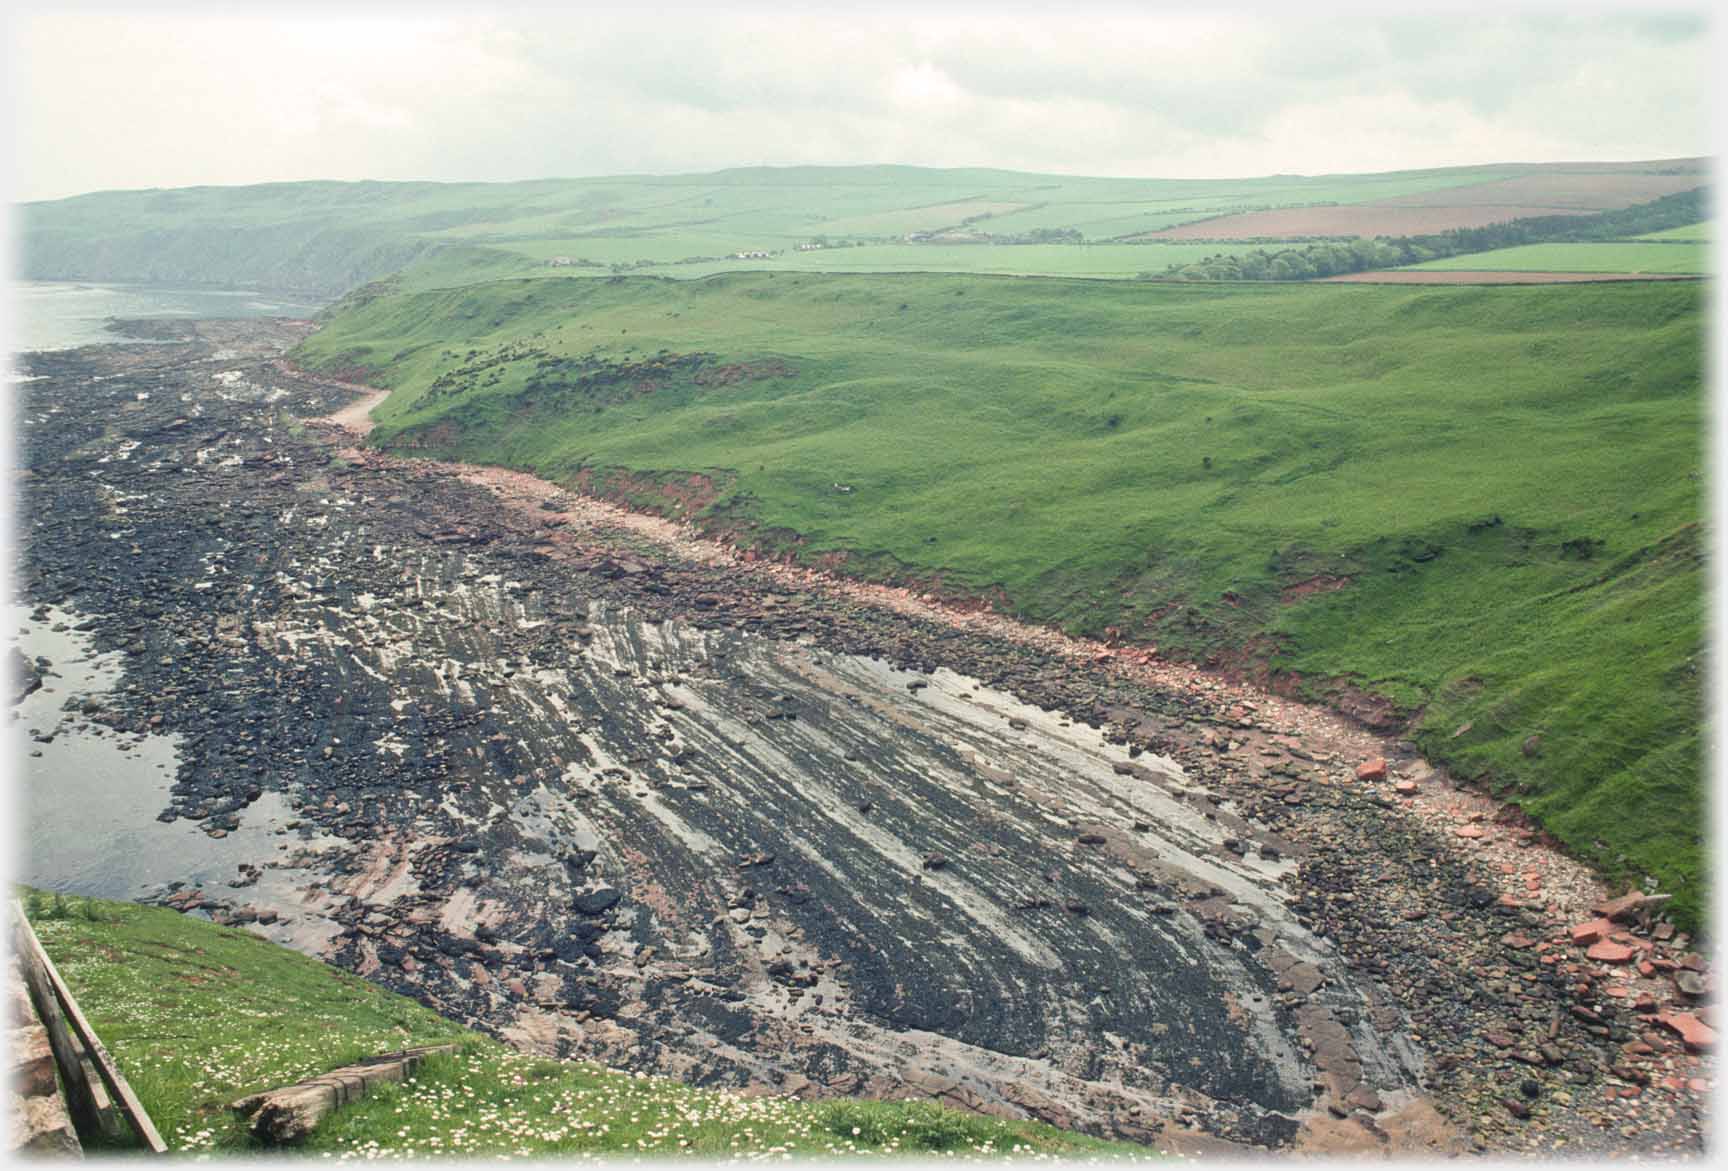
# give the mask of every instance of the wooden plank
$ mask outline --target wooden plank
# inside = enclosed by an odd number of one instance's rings
[[[99,1130],[106,1138],[118,1138],[126,1128],[123,1117],[117,1109],[103,1082],[88,1050],[80,1050],[79,1063],[83,1072],[84,1079],[90,1086],[94,1119]]]
[[[83,1044],[100,1077],[135,1134],[152,1153],[166,1153],[168,1149],[143,1106],[77,1005],[76,1001],[38,940],[18,901],[14,899],[13,908],[24,947],[20,948],[20,955],[28,954],[39,964],[43,975],[73,1032]]]
[[[38,1017],[47,1032],[62,1086],[68,1115],[79,1132],[87,1136],[100,1129],[98,1108],[83,1058],[83,1051],[69,1026],[45,971],[39,946],[32,947],[33,933],[28,937],[20,929],[16,934],[18,963]]]

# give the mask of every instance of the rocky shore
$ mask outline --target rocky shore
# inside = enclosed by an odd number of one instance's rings
[[[1622,899],[1483,797],[1455,788],[1410,751],[1333,717],[1122,648],[1088,645],[907,595],[743,560],[663,521],[634,517],[512,473],[403,460],[367,450],[331,417],[358,393],[282,364],[304,322],[210,322],[149,328],[160,341],[25,356],[19,393],[20,592],[82,616],[100,647],[126,653],[123,684],[107,695],[69,695],[62,729],[179,733],[182,753],[165,821],[193,821],[214,839],[236,832],[267,793],[293,808],[276,846],[225,883],[152,892],[171,906],[254,927],[535,1050],[800,1095],[917,1095],[1187,1150],[1218,1143],[1324,1151],[1697,1153],[1705,1142],[1714,1024],[1705,962],[1648,898]]]

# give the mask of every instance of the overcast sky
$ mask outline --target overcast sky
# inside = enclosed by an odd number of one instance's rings
[[[48,198],[101,189],[322,178],[481,180],[716,169],[733,165],[890,162],[1168,178],[1384,170],[1487,162],[1657,158],[1708,154],[1707,24],[1683,10],[1482,7],[1415,10],[1302,8],[1301,20],[1251,8],[1219,15],[1118,5],[871,7],[860,13],[740,5],[679,11],[643,6],[575,11],[514,6],[256,4],[251,15],[143,2],[101,9],[62,4],[14,13],[9,38],[14,126],[13,199]]]

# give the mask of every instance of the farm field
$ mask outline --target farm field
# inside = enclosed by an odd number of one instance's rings
[[[1674,228],[1635,237],[1636,240],[1656,241],[1707,242],[1713,238],[1712,223],[1703,222],[1682,227]]]
[[[1094,246],[1117,240],[1309,235],[1410,234],[1558,210],[1583,212],[1645,192],[1699,185],[1707,179],[1697,159],[1645,164],[1508,165],[1362,175],[1280,176],[1224,180],[1125,179],[974,169],[934,169],[895,166],[746,168],[704,174],[608,177],[495,184],[320,182],[99,193],[20,207],[23,274],[28,279],[90,279],[217,284],[334,295],[424,260],[461,278],[518,274],[557,255],[585,259],[603,267],[715,258],[682,276],[760,267],[756,261],[726,259],[739,251],[791,252],[816,238],[902,249],[907,233],[955,231],[1013,237],[1041,231],[1070,231]],[[937,242],[925,250],[851,255],[839,262],[824,252],[783,261],[788,270],[878,269],[1132,276],[1137,259],[1124,252],[1077,258],[1058,250],[985,253]],[[1545,200],[1515,205],[1483,202],[1495,191],[1501,199]]]
[[[1127,279],[1145,271],[1161,271],[1172,263],[1185,263],[1222,252],[1246,252],[1253,245],[1149,244],[1013,245],[965,244],[872,244],[801,252],[792,249],[759,259],[740,260],[725,258],[695,262],[655,261],[636,270],[685,280],[730,271],[820,272],[969,272],[1009,275],[1052,275]],[[610,275],[608,268],[552,269],[539,264],[522,276]],[[544,254],[554,246],[569,248],[575,258],[587,256],[580,243],[546,242],[529,244],[528,255]],[[508,245],[505,250],[518,251],[518,245]]]
[[[413,1000],[256,936],[163,908],[24,891],[31,924],[173,1153],[235,1157],[265,1153],[225,1105],[248,1094],[271,1090],[374,1055],[419,1045],[456,1044],[457,1053],[429,1059],[408,1084],[384,1086],[327,1116],[297,1150],[316,1158],[365,1156],[568,1157],[579,1155],[734,1156],[785,1150],[806,1154],[915,1156],[959,1152],[1142,1156],[1145,1148],[1066,1133],[1041,1124],[986,1118],[923,1102],[835,1101],[816,1103],[691,1088],[676,1081],[531,1056],[439,1016]]]
[[[1363,237],[1424,235],[1459,228],[1479,227],[1525,217],[1543,215],[1590,215],[1582,210],[1514,205],[1470,205],[1451,207],[1412,207],[1379,205],[1307,207],[1259,211],[1194,222],[1146,234],[1145,239],[1167,241],[1288,239],[1306,237]]]
[[[1522,284],[1526,285],[1642,281],[1682,281],[1703,279],[1697,276],[1678,274],[1647,274],[1588,272],[1458,270],[1442,270],[1409,268],[1348,273],[1319,279],[1325,283],[1431,285],[1503,285]]]
[[[1149,234],[1149,238],[1173,240],[1279,238],[1310,236],[1386,236],[1419,235],[1537,216],[1582,215],[1627,207],[1700,186],[1708,180],[1701,170],[1673,175],[1672,168],[1653,166],[1644,174],[1606,164],[1591,168],[1551,167],[1516,176],[1486,176],[1478,182],[1395,195],[1342,207],[1294,207],[1245,213],[1169,227]]]
[[[1644,173],[1622,171],[1551,168],[1529,174],[1427,192],[1398,195],[1380,201],[1380,206],[1446,207],[1509,206],[1587,211],[1604,211],[1642,203],[1699,186],[1706,179],[1701,173],[1666,174],[1663,167]]]
[[[563,483],[596,476],[639,506],[683,507],[652,487],[668,476],[707,475],[718,491],[693,519],[711,531],[789,557],[842,559],[849,573],[1002,596],[1019,616],[1094,635],[1111,626],[1172,656],[1223,664],[1257,660],[1323,698],[1348,682],[1420,715],[1415,734],[1426,753],[1514,798],[1587,858],[1656,875],[1692,909],[1700,877],[1700,338],[1705,290],[1682,281],[1535,288],[1414,288],[1352,284],[1199,286],[943,275],[763,273],[690,280],[511,280],[356,298],[298,351],[303,363],[392,387],[373,438],[386,446],[526,469]],[[1348,582],[1335,592],[1285,591],[1321,576]],[[1532,757],[1519,748],[1535,728],[1549,747]]]
[[[1696,275],[1708,272],[1708,250],[1704,244],[1619,242],[1579,242],[1534,244],[1452,257],[1411,266],[1411,271],[1503,271]]]

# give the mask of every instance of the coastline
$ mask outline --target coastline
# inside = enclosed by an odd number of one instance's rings
[[[1659,1080],[1687,1067],[1685,1052],[1672,1045],[1641,1055],[1660,1068],[1648,1100],[1639,1082],[1613,1074],[1621,1046],[1632,1044],[1649,1022],[1636,1023],[1642,997],[1671,1000],[1666,976],[1631,976],[1625,968],[1586,960],[1569,945],[1568,930],[1608,894],[1581,864],[1551,849],[1526,827],[1508,823],[1487,798],[1457,789],[1404,748],[1323,711],[1151,658],[1143,652],[1077,640],[978,611],[963,612],[905,591],[832,578],[817,571],[752,561],[673,522],[631,513],[522,474],[393,457],[359,446],[335,422],[308,428],[309,438],[296,441],[280,415],[350,420],[366,400],[347,401],[360,388],[301,376],[281,367],[269,350],[290,333],[228,325],[229,337],[194,334],[183,368],[203,412],[177,418],[146,403],[115,416],[136,447],[117,459],[116,441],[90,426],[43,451],[32,475],[66,475],[66,500],[78,495],[70,473],[103,461],[135,469],[174,455],[183,479],[208,480],[201,520],[225,536],[217,573],[251,582],[254,594],[273,580],[245,568],[241,551],[281,560],[270,605],[286,613],[301,604],[315,616],[299,622],[268,618],[256,602],[249,613],[198,615],[198,596],[175,584],[173,566],[208,561],[210,549],[177,548],[165,533],[171,513],[197,506],[198,493],[175,486],[157,504],[118,503],[119,509],[161,514],[114,526],[158,535],[136,555],[154,568],[163,614],[99,615],[99,634],[113,644],[137,643],[129,664],[135,673],[164,656],[149,623],[173,616],[181,626],[172,636],[199,647],[188,669],[196,673],[243,653],[249,662],[274,665],[283,686],[330,704],[367,686],[364,671],[342,671],[364,646],[377,650],[373,663],[409,662],[401,634],[367,619],[399,609],[430,609],[433,620],[498,623],[514,578],[548,594],[567,584],[606,606],[625,606],[646,621],[639,631],[673,622],[691,630],[729,630],[794,646],[798,670],[822,694],[836,694],[816,676],[812,656],[876,657],[935,681],[917,689],[959,699],[961,691],[988,686],[1030,706],[1018,719],[1031,725],[1039,708],[1050,717],[1049,735],[1081,735],[1061,725],[1095,724],[1105,742],[1123,750],[1127,778],[1159,789],[1180,806],[1237,831],[1225,839],[1245,848],[1241,855],[1221,842],[1208,847],[1222,865],[1293,863],[1277,884],[1293,913],[1292,931],[1302,919],[1337,952],[1337,967],[1310,987],[1307,973],[1278,972],[1273,984],[1294,1037],[1333,1064],[1332,1079],[1307,1112],[1305,1129],[1280,1135],[1279,1142],[1312,1143],[1323,1149],[1387,1149],[1404,1119],[1406,1148],[1436,1151],[1466,1145],[1447,1125],[1421,1123],[1422,1102],[1432,1098],[1486,1150],[1550,1150],[1562,1140],[1570,1150],[1635,1150],[1631,1135],[1605,1132],[1588,1118],[1591,1111],[1640,1128],[1644,1147],[1697,1142],[1696,1090],[1687,1085],[1671,1093]],[[355,845],[352,853],[328,868],[328,880],[294,914],[317,912],[336,928],[326,955],[334,962],[466,1014],[524,1045],[556,1048],[572,1017],[586,1046],[622,1054],[651,1036],[657,1069],[715,1077],[717,1070],[692,1059],[672,1026],[693,1020],[690,1003],[673,1004],[659,1021],[649,1013],[625,1013],[629,1025],[618,1024],[625,992],[642,1000],[656,984],[689,986],[699,978],[655,965],[694,963],[691,956],[636,964],[647,935],[630,952],[629,966],[652,977],[604,975],[616,955],[582,970],[596,987],[572,1010],[569,974],[561,974],[555,993],[547,987],[543,961],[454,928],[477,925],[506,933],[515,925],[498,907],[502,892],[466,882],[464,838],[420,831],[421,812],[391,812],[364,779],[382,757],[377,750],[342,767],[352,744],[378,746],[394,735],[375,710],[329,720],[318,741],[293,744],[294,767],[304,779],[300,815]],[[461,775],[464,785],[509,783],[537,792],[549,778],[533,776],[533,761],[512,761],[511,733],[537,730],[535,723],[514,723],[514,690],[501,670],[535,676],[568,647],[616,638],[603,623],[525,611],[472,649],[517,666],[468,672],[463,687],[452,678],[448,694],[470,698],[426,734],[426,742],[459,748],[415,759],[398,776],[429,794]],[[1150,1113],[1164,1098],[1117,1083],[1115,1104],[1088,1112],[1087,1096],[1099,1093],[1098,1081],[1073,1082],[1049,1057],[994,1067],[974,1053],[966,1056],[978,1081],[969,1085],[927,1069],[916,1076],[859,1054],[860,1067],[825,1080],[782,1066],[780,1074],[803,1079],[809,1093],[855,1092],[874,1078],[891,1078],[948,1100],[1021,1109],[1136,1138],[1196,1128],[1251,1142],[1256,1122],[1218,1102],[1183,1117],[1175,1108],[1157,1131],[1131,1109]],[[1331,981],[1348,984],[1357,973],[1386,991],[1386,1023],[1371,1026],[1374,1033],[1409,1035],[1427,1055],[1420,1094],[1348,1097],[1364,1083],[1358,1053],[1356,1081],[1345,1078],[1352,1066],[1332,1029],[1301,1025],[1302,1012]],[[1212,894],[1155,876],[1166,888],[1153,896],[1180,917],[1243,952],[1257,929]],[[656,697],[669,728],[678,726],[677,712],[699,710],[707,693],[682,691],[659,661],[679,659],[682,634],[635,661],[613,654],[611,670],[629,669],[631,684]],[[53,563],[37,588],[126,594],[129,586],[109,555],[72,547],[38,551]],[[379,537],[401,556],[409,548],[429,566],[469,558],[488,571],[450,579],[434,593],[428,577],[415,578],[395,599],[376,596],[367,588],[379,577]],[[233,808],[223,763],[194,755],[183,769],[176,816],[245,817],[246,801]],[[219,731],[196,713],[209,692],[171,690],[198,684],[171,664],[153,678],[170,681],[163,724],[203,737]],[[742,909],[747,934],[761,903],[769,904],[764,935],[815,931],[799,904],[754,898],[742,906],[715,906],[723,919]],[[628,899],[671,921],[696,886],[667,892],[663,907],[653,907],[657,871],[649,858],[641,877],[616,884]],[[165,899],[233,918],[247,913],[247,894],[165,892]],[[1158,872],[1152,861],[1137,856],[1132,837],[1100,832],[1097,847],[1116,870]],[[990,1098],[1009,1080],[1036,1079],[1046,1102],[1036,1106]],[[1452,986],[1436,993],[1430,982],[1475,972],[1482,991],[1463,1001]],[[140,720],[160,693],[139,689],[112,718]],[[156,376],[150,355],[139,353],[110,374]],[[1673,962],[1685,945],[1650,939],[1643,951]],[[94,367],[74,354],[62,356],[62,378],[77,379]],[[307,522],[290,557],[271,552],[291,541],[273,530]],[[161,481],[141,472],[119,482],[147,497]],[[1358,778],[1359,766],[1378,757],[1388,762],[1383,775]],[[212,356],[236,345],[255,348],[243,361]],[[479,750],[485,773],[468,771],[462,755]],[[738,1069],[747,1067],[750,1046],[729,1045]],[[1173,762],[1176,773],[1137,763],[1148,755]],[[368,850],[363,834],[381,827],[395,829]],[[746,1006],[764,989],[746,977],[741,988]],[[817,982],[809,996],[839,996],[839,988]],[[432,941],[432,926],[451,939],[454,955]],[[240,708],[268,723],[255,695]],[[1562,1043],[1562,1060],[1550,1061],[1539,1048]],[[786,1036],[795,1059],[799,1024],[790,1023]],[[97,580],[93,585],[73,586],[78,571]],[[791,1011],[777,1001],[765,1021]],[[269,786],[277,773],[266,763],[262,783]],[[616,766],[641,776],[643,769],[620,760]],[[1520,1086],[1525,1080],[1539,1086],[1533,1099]],[[813,873],[781,885],[811,885]],[[1087,913],[1096,922],[1107,914],[1101,905]],[[1416,785],[1413,795],[1399,792],[1399,781]],[[1620,1094],[1628,1086],[1639,1086],[1640,1098]],[[764,963],[762,985],[776,984]],[[1090,860],[1075,864],[1076,872],[1091,872]],[[1090,811],[1097,818],[1111,807],[1102,803]],[[325,786],[318,781],[325,769],[335,774]],[[1511,1036],[1514,1043],[1502,1046],[1492,1036]],[[879,1029],[881,1014],[864,1014]],[[256,515],[233,517],[236,507]],[[416,897],[438,890],[437,900]],[[1085,842],[1075,852],[1089,859]]]

